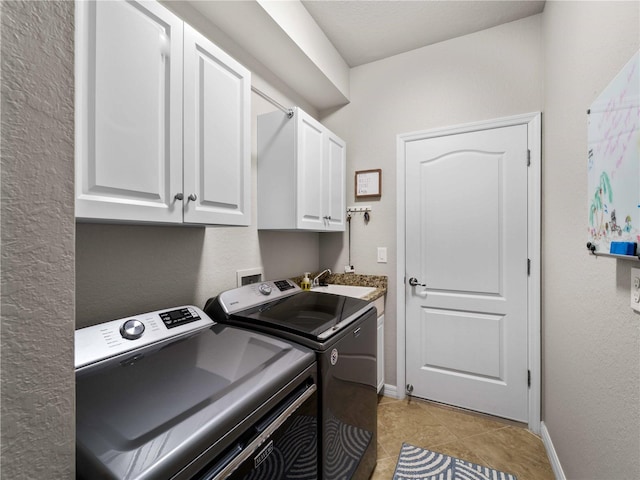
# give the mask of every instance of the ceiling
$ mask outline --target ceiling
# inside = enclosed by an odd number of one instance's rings
[[[319,112],[347,104],[350,100],[350,68],[531,16],[542,12],[546,2],[534,0],[272,0],[160,0],[167,6],[252,71],[254,86],[276,96],[287,86],[286,96]]]
[[[513,21],[543,12],[545,2],[534,0],[504,0],[500,1],[486,0],[459,1],[453,0],[426,0],[416,1],[394,0],[381,1],[361,0],[302,0],[303,5],[350,67],[357,66],[425,46]]]

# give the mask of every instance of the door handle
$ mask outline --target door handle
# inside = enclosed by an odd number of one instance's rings
[[[409,280],[410,287],[411,286],[421,286],[426,287],[426,284],[420,283],[416,278],[412,277]]]

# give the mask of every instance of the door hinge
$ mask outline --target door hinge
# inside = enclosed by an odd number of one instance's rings
[[[528,370],[528,376],[527,374],[528,380],[527,378],[528,383],[528,387],[531,387],[531,372],[532,371]]]
[[[527,259],[527,275],[530,276],[531,270],[531,263],[530,259]]]
[[[530,166],[531,164],[531,151],[529,148],[527,151],[527,166]]]

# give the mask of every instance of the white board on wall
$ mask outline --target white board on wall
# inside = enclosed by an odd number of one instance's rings
[[[629,61],[592,104],[588,113],[588,241],[595,245],[597,252],[609,253],[611,241],[640,242],[640,50]]]

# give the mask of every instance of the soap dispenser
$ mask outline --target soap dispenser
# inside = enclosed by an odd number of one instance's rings
[[[311,288],[311,281],[309,277],[310,273],[311,272],[304,272],[304,277],[301,282],[301,289],[305,291],[309,291]]]

